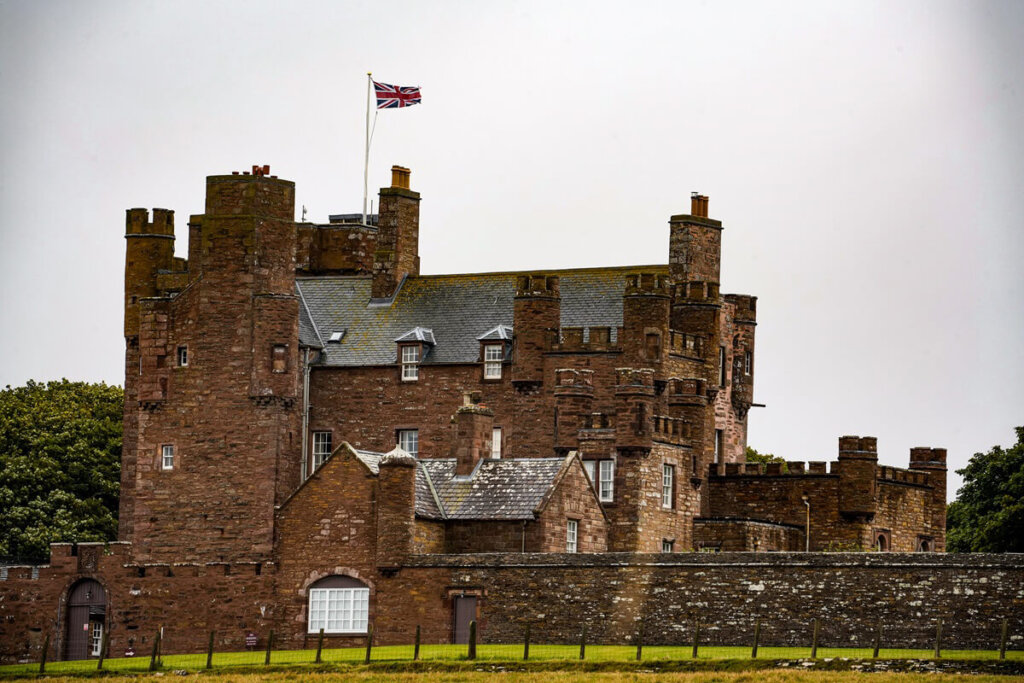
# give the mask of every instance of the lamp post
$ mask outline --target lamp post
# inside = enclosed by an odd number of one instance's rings
[[[810,516],[811,508],[808,495],[802,495],[802,500],[806,508],[805,535],[805,552],[809,552],[810,546]]]

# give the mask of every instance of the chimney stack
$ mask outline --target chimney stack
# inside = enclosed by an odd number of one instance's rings
[[[452,419],[453,429],[450,457],[456,459],[456,476],[469,476],[480,460],[491,458],[492,452],[493,424],[494,413],[484,405],[474,404],[467,400],[456,412]]]

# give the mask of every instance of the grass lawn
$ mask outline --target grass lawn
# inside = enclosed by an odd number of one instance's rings
[[[530,662],[564,662],[569,665],[580,665],[580,649],[578,645],[554,645],[532,644],[530,650]],[[637,654],[634,646],[587,645],[584,663],[635,663]],[[212,660],[213,670],[263,667],[265,659],[265,651],[215,653]],[[477,662],[490,665],[500,662],[520,663],[523,657],[523,645],[478,645]],[[471,667],[474,663],[466,661],[467,647],[463,645],[427,645],[420,647],[420,662],[462,662]],[[692,662],[692,648],[688,646],[648,646],[643,648],[642,662]],[[205,672],[207,654],[163,655],[161,670]],[[410,645],[376,647],[372,649],[371,661],[377,664],[412,662],[414,648]],[[699,648],[698,660],[751,660],[750,647],[707,647]],[[321,658],[324,664],[357,665],[365,660],[365,649],[361,648],[324,649]],[[313,665],[316,652],[308,650],[274,650],[270,661],[274,666]],[[796,660],[810,658],[810,647],[760,647],[758,660]],[[91,659],[66,662],[47,662],[47,674],[76,674],[96,672],[97,660]],[[149,657],[106,659],[103,670],[110,672],[148,672]],[[817,659],[845,658],[871,660],[873,652],[870,648],[819,648]],[[944,660],[997,660],[999,652],[983,650],[946,650],[941,653]],[[882,649],[879,659],[932,659],[933,650]],[[39,668],[38,662],[0,667],[0,677],[37,674]],[[1024,661],[1024,651],[1008,651],[1007,660]],[[307,667],[303,667],[299,677],[315,674]]]

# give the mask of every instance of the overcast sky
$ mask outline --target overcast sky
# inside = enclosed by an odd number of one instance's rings
[[[297,201],[314,221],[361,208],[367,70],[383,82],[422,86],[423,106],[380,112],[371,156],[370,188],[387,185],[392,163],[411,167],[413,188],[421,191],[421,255],[424,274],[666,263],[669,215],[688,212],[691,190],[710,195],[710,216],[724,221],[722,291],[758,295],[756,386],[749,444],[794,460],[834,460],[839,434],[877,435],[882,462],[905,467],[912,445],[947,446],[952,468],[963,467],[971,453],[1013,441],[1013,427],[1024,424],[1024,10],[1022,2],[425,2],[132,2],[0,0],[0,386],[62,377],[123,384],[122,302],[125,208],[158,206],[176,211],[179,256],[187,253],[187,216],[202,212],[205,177],[262,164],[297,184]]]

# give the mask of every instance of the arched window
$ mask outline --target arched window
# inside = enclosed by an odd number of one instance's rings
[[[886,536],[883,534],[878,534],[876,541],[876,546],[877,550],[882,551],[888,551],[888,544]]]
[[[308,633],[318,633],[322,627],[326,634],[362,634],[367,633],[369,604],[369,587],[354,578],[336,575],[323,578],[315,583],[309,588],[308,603]]]

